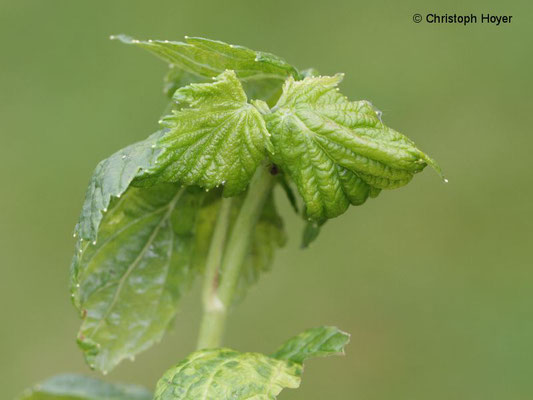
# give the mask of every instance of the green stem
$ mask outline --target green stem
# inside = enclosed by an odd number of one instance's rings
[[[222,200],[210,245],[206,261],[205,272],[202,296],[203,308],[203,316],[198,341],[198,349],[209,347],[217,347],[222,333],[218,331],[216,320],[221,313],[219,301],[216,294],[219,278],[219,273],[224,249],[225,241],[229,225],[229,217],[231,209],[232,198],[223,198]]]
[[[253,230],[262,211],[265,201],[271,190],[274,180],[268,170],[261,166],[257,170],[253,177],[246,195],[232,228],[225,250],[223,252],[225,234],[227,230],[229,216],[223,214],[229,214],[229,206],[225,211],[224,199],[216,224],[212,243],[209,250],[204,287],[204,310],[198,342],[197,349],[219,347],[221,342],[228,310],[232,303],[243,263],[248,252],[253,234]],[[218,271],[223,273],[219,276]]]

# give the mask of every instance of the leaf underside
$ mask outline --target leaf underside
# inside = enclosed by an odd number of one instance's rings
[[[434,162],[417,148],[411,140],[382,124],[379,112],[367,101],[351,102],[336,89],[343,75],[331,77],[309,77],[299,81],[289,78],[284,85],[282,94],[272,112],[264,115],[275,151],[274,160],[295,182],[306,206],[306,214],[311,220],[320,221],[343,214],[350,204],[357,205],[363,204],[368,197],[374,197],[383,189],[393,189],[407,184],[415,173],[419,172],[428,164],[438,168]]]
[[[302,363],[309,358],[327,356],[339,354],[344,354],[344,348],[350,339],[350,335],[342,331],[335,327],[327,326],[324,326],[310,329],[290,339],[275,352],[272,357],[279,359],[292,361],[298,363]]]
[[[75,229],[75,234],[81,238],[90,241],[97,240],[98,227],[113,198],[120,197],[127,189],[138,174],[142,171],[149,171],[153,165],[158,151],[154,146],[164,132],[158,131],[145,140],[135,143],[120,150],[98,164],[91,178],[86,194],[79,221]]]
[[[200,80],[217,76],[226,70],[233,70],[242,83],[247,94],[251,98],[268,101],[278,96],[282,84],[288,76],[300,77],[298,71],[284,60],[270,53],[252,50],[242,46],[232,45],[219,41],[202,38],[185,37],[185,42],[173,41],[150,40],[146,41],[136,40],[125,35],[119,35],[111,37],[125,43],[139,46],[148,50],[170,64],[171,68],[180,69]]]
[[[130,187],[121,197],[113,199],[98,228],[98,241],[92,242],[79,239],[71,269],[72,290],[73,300],[83,319],[77,342],[84,352],[88,364],[92,367],[105,372],[110,370],[125,358],[131,358],[160,340],[175,316],[180,299],[198,274],[202,273],[221,199],[220,190],[206,192],[197,187],[181,187],[176,184],[159,184],[152,187]],[[284,245],[285,237],[282,221],[275,208],[273,197],[269,196],[254,232],[249,251],[242,268],[236,301],[243,298],[248,286],[256,282],[260,273],[269,270],[273,260],[275,249]],[[243,196],[235,197],[231,220],[235,219]]]
[[[242,353],[229,349],[208,349],[195,352],[165,373],[157,384],[154,400],[228,399],[239,400],[253,399],[272,400],[285,388],[296,388],[300,385],[304,359],[335,354],[342,354],[350,336],[332,327],[322,327],[309,330],[291,339],[272,356],[255,353]]]
[[[187,185],[197,185],[208,189],[224,186],[224,196],[233,196],[243,191],[247,186],[255,170],[266,157],[267,150],[272,148],[263,118],[256,108],[247,102],[246,96],[239,81],[232,71],[226,71],[216,78],[215,83],[193,84],[176,90],[173,98],[179,109],[162,120],[162,125],[168,128],[156,144],[160,151],[156,162],[158,166],[156,174],[151,173],[138,179],[150,182],[177,182]]]
[[[23,393],[17,400],[152,400],[152,393],[145,389],[136,385],[112,384],[93,378],[74,374],[63,374],[51,378],[39,384]]]
[[[77,250],[72,263],[72,293],[74,302],[83,319],[78,338],[78,342],[90,366],[105,372],[111,369],[123,359],[130,358],[160,340],[176,313],[177,303],[201,268],[196,265],[197,251],[206,252],[205,243],[210,241],[203,227],[203,235],[200,227],[214,223],[205,219],[215,218],[201,205],[206,193],[197,188],[187,188],[172,184],[161,184],[148,189],[131,187],[120,199],[114,199],[99,228],[99,242],[78,241]]]

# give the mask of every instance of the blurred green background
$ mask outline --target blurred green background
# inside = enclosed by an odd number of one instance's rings
[[[342,90],[353,99],[369,99],[384,112],[384,121],[407,135],[440,162],[451,183],[444,185],[429,168],[405,188],[383,195],[327,224],[319,240],[306,252],[299,249],[301,222],[292,215],[285,200],[279,197],[290,235],[289,245],[278,253],[272,273],[265,276],[230,318],[226,344],[239,350],[271,352],[285,339],[309,327],[332,323],[353,334],[346,357],[309,361],[301,390],[284,392],[280,399],[433,399],[533,399],[533,278],[531,256],[533,243],[532,178],[533,8],[530,1],[452,1],[360,2],[352,0],[192,1],[4,1],[0,1],[0,116],[2,183],[0,202],[0,389],[2,398],[10,399],[27,386],[61,371],[89,372],[74,341],[79,319],[69,300],[68,271],[74,244],[72,233],[91,172],[98,161],[118,149],[153,132],[166,102],[161,90],[165,64],[141,50],[107,40],[110,34],[126,33],[142,38],[180,39],[185,35],[203,36],[276,53],[299,67],[316,66],[323,74],[346,72]],[[199,322],[198,287],[184,301],[174,329],[161,344],[117,368],[105,379],[141,383],[151,388],[164,370],[192,351]],[[513,14],[511,25],[433,25],[411,22],[414,12]]]

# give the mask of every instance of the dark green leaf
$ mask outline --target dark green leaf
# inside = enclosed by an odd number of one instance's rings
[[[100,223],[112,199],[119,197],[123,194],[137,175],[142,171],[150,171],[157,155],[156,142],[164,132],[160,131],[155,133],[145,140],[131,145],[120,150],[98,164],[93,174],[88,187],[78,224],[75,229],[75,236],[77,235],[82,239],[89,241],[97,240],[97,234]]]
[[[342,331],[335,327],[323,326],[310,329],[290,339],[275,353],[271,356],[278,359],[289,360],[297,363],[301,363],[310,358],[327,356],[331,355],[344,354],[344,348],[350,339],[350,335]]]
[[[147,390],[141,387],[133,385],[117,384],[112,384],[96,379],[80,375],[72,374],[63,374],[51,378],[39,384],[23,393],[18,400],[152,400],[152,394]]]
[[[201,207],[206,193],[195,187],[187,188],[171,184],[161,184],[147,189],[130,187],[120,199],[114,198],[99,227],[98,241],[78,241],[72,265],[72,287],[73,299],[83,319],[78,338],[78,342],[91,366],[105,372],[111,369],[124,358],[133,356],[160,340],[175,315],[178,302],[194,277],[199,271],[196,261],[198,251],[204,253],[210,230],[205,228],[214,222],[205,220],[215,216],[210,207]]]

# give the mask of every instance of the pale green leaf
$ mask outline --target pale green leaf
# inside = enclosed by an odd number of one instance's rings
[[[73,374],[63,374],[51,378],[43,382],[24,392],[17,400],[152,400],[152,394],[147,390],[141,387],[135,385],[115,384],[108,383],[94,378]]]
[[[224,399],[241,400],[249,399],[262,400],[275,399],[283,388],[297,388],[300,384],[302,369],[300,364],[275,359],[259,353],[241,353],[228,349],[210,349],[194,352],[186,359],[167,371],[157,384],[154,400],[220,400]]]
[[[380,190],[398,188],[408,183],[416,172],[420,172],[428,163],[440,172],[435,162],[417,148],[414,143],[401,134],[382,124],[380,113],[367,101],[350,101],[336,90],[342,74],[331,77],[308,77],[301,81],[289,78],[284,86],[282,95],[272,112],[264,114],[275,150],[274,160],[295,182],[306,206],[306,213],[309,218],[319,221],[341,215],[350,204],[357,205],[364,203],[369,196],[376,196]]]
[[[245,47],[233,45],[218,41],[201,38],[194,38],[186,37],[185,42],[153,40],[143,41],[133,39],[125,35],[111,36],[128,44],[133,44],[144,48],[155,54],[171,65],[201,78],[208,78],[215,77],[226,70],[234,70],[250,98],[268,100],[276,98],[285,79],[289,76],[299,77],[298,71],[284,60],[272,54],[264,52],[251,50]]]
[[[186,185],[198,185],[206,189],[224,186],[224,196],[233,196],[243,191],[247,186],[258,165],[266,156],[267,150],[272,146],[262,117],[255,107],[248,103],[240,82],[232,71],[226,71],[216,78],[215,82],[204,84],[192,84],[177,90],[173,98],[182,108],[163,119],[162,124],[169,129],[157,142],[157,148],[160,152],[156,161],[159,165],[157,175],[147,174],[147,181],[179,182]]]
[[[350,339],[350,335],[342,331],[335,327],[325,326],[310,329],[290,339],[283,345],[271,356],[278,359],[289,360],[297,363],[301,363],[310,358],[327,356],[331,355],[344,354],[344,348]]]
[[[109,206],[111,200],[122,195],[141,171],[150,171],[159,150],[155,148],[155,144],[164,132],[160,131],[155,133],[145,140],[131,145],[117,152],[97,165],[88,186],[79,221],[75,229],[75,234],[81,238],[90,241],[97,240],[97,234],[100,223]]]
[[[175,315],[178,301],[200,269],[196,263],[198,252],[205,253],[210,231],[205,227],[214,223],[207,220],[214,216],[209,207],[202,207],[203,198],[208,194],[196,187],[180,187],[175,184],[162,184],[149,188],[129,188],[120,199],[114,197],[99,227],[97,241],[78,240],[72,264],[72,294],[74,303],[79,310],[83,320],[78,337],[78,342],[90,366],[105,372],[111,369],[124,358],[130,358],[160,340]]]

